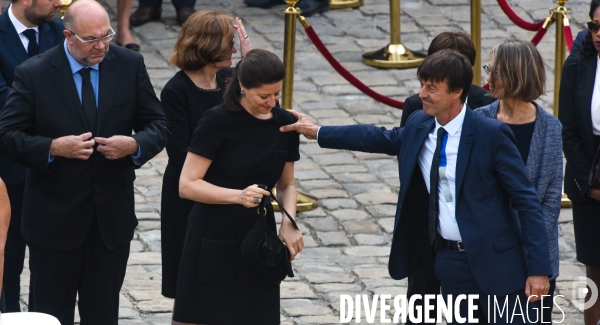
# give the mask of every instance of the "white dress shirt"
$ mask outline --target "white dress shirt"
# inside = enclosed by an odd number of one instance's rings
[[[34,28],[29,28],[23,25],[16,17],[13,13],[12,9],[12,5],[10,5],[8,9],[9,18],[13,25],[24,47],[26,52],[27,52],[28,47],[29,43],[29,39],[23,34],[24,31],[28,29],[32,29],[36,31],[36,38],[38,45],[39,43],[39,30],[38,26],[32,27]]]
[[[448,240],[461,241],[461,235],[456,220],[455,212],[456,192],[455,188],[457,156],[466,108],[466,104],[464,104],[459,114],[451,121],[444,126],[440,125],[436,118],[435,123],[435,127],[430,133],[423,145],[419,157],[419,165],[429,192],[431,191],[430,186],[430,170],[437,142],[437,132],[440,127],[444,128],[448,134],[448,138],[445,148],[445,154],[447,163],[445,167],[440,167],[440,182],[438,182],[439,210],[439,225],[438,230],[442,237]],[[440,154],[440,161],[443,159]]]
[[[591,105],[591,113],[593,134],[597,136],[600,135],[600,57],[597,57],[597,64],[595,80]]]

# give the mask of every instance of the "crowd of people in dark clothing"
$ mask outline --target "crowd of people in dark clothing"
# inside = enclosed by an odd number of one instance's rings
[[[578,261],[586,265],[586,277],[600,285],[600,240],[596,233],[600,226],[600,191],[589,180],[600,142],[600,0],[591,1],[588,28],[580,33],[563,68],[558,117],[553,116],[535,101],[545,93],[546,76],[544,62],[536,47],[528,41],[509,39],[494,46],[484,64],[489,90],[471,84],[476,51],[467,33],[445,32],[435,36],[428,49],[428,56],[417,71],[421,89],[406,99],[399,127],[390,130],[366,125],[317,127],[306,115],[278,107],[286,71],[281,60],[268,50],[254,49],[241,19],[211,10],[195,11],[193,0],[174,2],[181,29],[169,61],[179,69],[156,97],[137,44],[128,28],[161,18],[161,0],[144,0],[130,17],[132,0],[118,0],[117,32],[112,29],[107,12],[97,1],[79,0],[68,9],[63,20],[55,18],[60,0],[13,0],[0,17],[0,223],[2,312],[19,312],[20,281],[26,246],[29,246],[31,278],[28,310],[54,315],[64,325],[73,324],[76,300],[82,324],[118,324],[119,293],[125,276],[130,243],[137,221],[134,211],[133,183],[137,169],[165,148],[170,159],[163,176],[161,204],[162,296],[175,299],[172,324],[280,324],[280,288],[256,271],[240,252],[240,244],[253,227],[261,206],[268,227],[285,244],[292,261],[305,246],[300,232],[285,216],[277,230],[270,189],[276,188],[278,203],[296,218],[294,162],[299,160],[300,135],[317,140],[320,147],[383,153],[398,157],[401,185],[389,263],[390,276],[395,279],[408,278],[408,296],[432,294],[480,294],[479,324],[490,320],[484,296],[496,296],[509,302],[529,300],[551,308],[541,308],[540,320],[550,320],[559,269],[558,221],[563,187],[572,203]],[[328,10],[328,1],[306,0],[299,2],[305,16]],[[600,319],[600,301],[584,311],[585,325],[596,325]],[[266,8],[284,3],[280,0],[244,0],[245,5]],[[242,59],[234,64],[231,56],[239,51]]]

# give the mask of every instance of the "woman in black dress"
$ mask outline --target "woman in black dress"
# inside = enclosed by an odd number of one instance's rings
[[[600,286],[600,237],[598,233],[600,229],[600,189],[590,187],[589,182],[589,177],[594,157],[600,145],[600,69],[599,65],[600,41],[600,1],[594,0],[591,4],[589,14],[591,21],[587,23],[589,32],[585,37],[581,48],[576,55],[570,55],[564,63],[559,98],[559,119],[562,124],[563,151],[566,159],[566,164],[564,182],[564,189],[573,205],[573,220],[575,236],[577,260],[586,265],[586,276],[594,282],[596,286]],[[600,317],[600,298],[594,303],[590,302],[584,311],[584,320],[586,325],[596,325]],[[592,291],[589,289],[587,300]]]
[[[236,28],[239,38],[242,58],[251,49],[247,35],[239,18],[236,19],[237,26],[232,24],[232,16],[214,11],[201,11],[192,15],[183,25],[170,60],[173,64],[181,69],[165,86],[161,93],[161,103],[170,124],[172,135],[166,147],[169,158],[163,180],[161,207],[162,293],[165,297],[174,298],[188,217],[194,202],[178,197],[179,179],[193,132],[202,115],[209,109],[221,103],[227,77],[231,74],[232,55],[236,50],[233,41]]]
[[[296,193],[294,178],[294,162],[299,159],[299,135],[294,132],[288,134],[278,131],[281,126],[294,123],[296,119],[287,111],[275,106],[279,98],[285,70],[281,61],[275,54],[265,50],[252,50],[237,64],[224,96],[223,104],[206,112],[195,130],[181,175],[179,195],[196,202],[190,215],[178,281],[173,320],[185,323],[219,325],[259,325],[280,324],[279,303],[280,298],[279,285],[272,285],[247,263],[241,253],[241,242],[252,227],[257,217],[257,206],[264,199],[267,207],[267,225],[276,233],[274,213],[267,193],[255,184],[265,184],[269,188],[276,186],[279,201],[291,216],[295,217]],[[284,216],[279,231],[279,237],[286,244],[292,260],[304,245],[301,234]]]

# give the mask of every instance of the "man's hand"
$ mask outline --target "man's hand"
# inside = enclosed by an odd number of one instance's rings
[[[97,151],[104,155],[107,159],[112,160],[119,159],[124,157],[128,155],[135,155],[138,151],[138,145],[137,141],[133,138],[129,136],[116,135],[109,138],[105,138],[99,137],[94,138],[98,144]]]
[[[296,112],[292,110],[288,111],[295,116],[299,120],[293,124],[280,127],[280,132],[286,132],[295,131],[299,133],[304,135],[308,139],[316,139],[319,126],[318,126],[311,122],[307,116],[301,113]]]
[[[589,196],[594,199],[598,201],[600,201],[600,189],[594,189],[596,188],[592,189],[591,190]]]
[[[87,160],[93,152],[93,147],[95,143],[91,131],[80,135],[74,135],[61,137],[53,140],[50,147],[50,155],[54,157],[61,157]]]
[[[550,284],[549,286],[548,276],[529,276],[526,282],[525,293],[528,298],[533,296],[530,300],[532,303],[541,299],[543,295],[547,295],[549,290]]]

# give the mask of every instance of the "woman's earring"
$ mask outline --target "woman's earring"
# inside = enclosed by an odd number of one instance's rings
[[[242,91],[241,89],[240,94],[241,96],[245,96],[246,95],[243,89]]]

